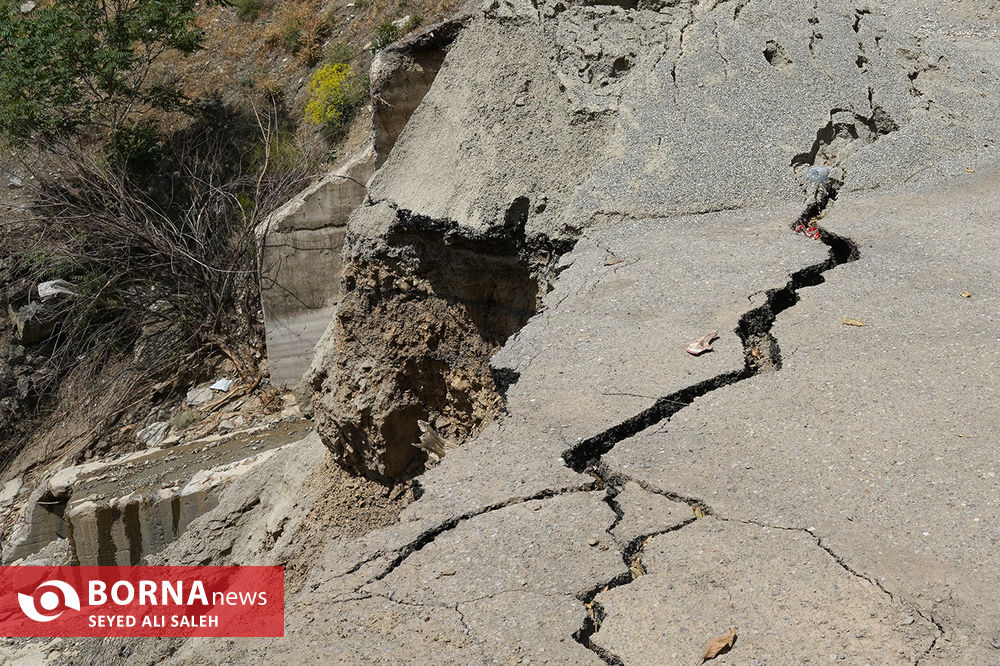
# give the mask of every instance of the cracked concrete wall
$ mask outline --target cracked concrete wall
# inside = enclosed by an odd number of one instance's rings
[[[295,450],[306,459],[317,451],[317,437],[307,437],[309,422],[288,422],[273,428],[244,430],[226,437],[216,436],[163,449],[153,448],[118,457],[62,468],[47,478],[27,498],[13,529],[3,541],[3,563],[32,560],[44,562],[44,549],[54,543],[65,544],[67,560],[75,564],[91,566],[125,566],[139,564],[177,541],[195,520],[215,509],[232,486],[238,486],[246,478],[268,478],[269,460],[279,454],[287,458]],[[248,502],[258,502],[260,498],[251,494]]]
[[[296,386],[310,366],[314,351],[329,323],[339,301],[343,246],[349,217],[365,198],[369,179],[385,160],[414,110],[418,107],[437,74],[449,47],[462,25],[460,19],[432,26],[381,51],[373,62],[371,71],[372,139],[271,215],[262,227],[261,274],[261,291],[271,383]]]
[[[308,368],[314,349],[335,309],[340,290],[341,255],[347,221],[352,211],[365,198],[365,185],[373,172],[374,152],[370,146],[360,150],[275,212],[264,224],[260,261],[261,273],[261,300],[264,316],[270,379],[273,384],[296,385]]]

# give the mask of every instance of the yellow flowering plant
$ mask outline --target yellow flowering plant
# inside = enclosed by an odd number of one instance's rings
[[[309,101],[305,108],[306,119],[314,124],[321,125],[330,129],[338,129],[349,120],[355,110],[363,100],[366,87],[358,79],[353,68],[349,64],[338,63],[321,66],[315,73],[308,84]]]

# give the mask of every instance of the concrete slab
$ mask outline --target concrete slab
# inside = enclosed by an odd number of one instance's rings
[[[309,367],[313,350],[329,323],[340,292],[341,254],[348,218],[366,195],[366,184],[374,169],[374,150],[369,144],[334,167],[323,177],[288,202],[267,219],[261,228],[261,300],[265,321],[265,330],[271,383],[294,386]]]

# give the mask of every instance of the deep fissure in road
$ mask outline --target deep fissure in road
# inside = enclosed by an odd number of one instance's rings
[[[855,261],[860,255],[854,241],[820,228],[818,239],[828,247],[828,257],[823,261],[792,273],[785,285],[765,291],[763,303],[742,315],[735,330],[744,348],[744,366],[739,370],[726,372],[659,398],[648,408],[592,437],[585,439],[563,453],[563,458],[568,467],[578,472],[592,475],[596,481],[577,487],[551,489],[525,497],[516,497],[447,520],[424,532],[411,542],[394,553],[394,557],[376,574],[356,587],[356,592],[371,582],[383,579],[399,567],[405,560],[466,520],[520,503],[553,497],[569,492],[587,492],[604,489],[606,493],[605,501],[618,517],[608,529],[609,534],[625,514],[615,499],[630,477],[604,469],[602,458],[620,442],[670,418],[698,398],[722,387],[768,372],[780,370],[782,363],[780,346],[770,331],[777,316],[798,303],[800,289],[819,285],[825,281],[824,273],[842,264]],[[628,571],[595,586],[579,597],[588,610],[582,627],[572,635],[575,640],[592,651],[607,664],[622,665],[622,659],[590,642],[604,618],[604,610],[596,600],[598,594],[629,583],[642,574],[641,561],[645,547],[653,537],[683,528],[693,522],[698,515],[712,515],[711,507],[701,500],[649,487],[640,483],[645,490],[692,506],[696,515],[680,524],[632,538],[622,550],[622,557]],[[837,187],[822,188],[791,227],[801,224],[815,224],[836,197]],[[364,563],[377,559],[377,554]]]
[[[605,500],[618,518],[608,529],[609,533],[625,514],[615,499],[630,477],[619,473],[611,473],[603,468],[602,457],[622,441],[666,420],[707,393],[765,372],[780,370],[782,361],[780,347],[770,331],[778,315],[795,305],[799,299],[798,290],[825,282],[823,274],[839,265],[856,260],[860,255],[852,240],[821,229],[819,239],[830,249],[826,260],[793,273],[782,287],[766,291],[764,303],[742,315],[735,330],[744,346],[744,365],[742,369],[721,374],[657,399],[652,406],[595,436],[583,440],[562,454],[566,464],[575,471],[592,475],[596,481],[577,487],[550,489],[525,497],[516,497],[447,520],[424,532],[411,542],[395,552],[394,556],[379,572],[356,587],[356,592],[371,582],[383,579],[399,567],[405,560],[466,520],[510,506],[534,500],[547,499],[569,492],[588,492],[604,488],[606,495]],[[630,571],[597,585],[579,597],[589,611],[582,627],[573,634],[574,639],[592,651],[607,664],[618,665],[623,663],[620,658],[591,643],[591,637],[600,627],[605,612],[596,599],[599,593],[630,583],[636,576],[632,572],[633,565],[640,562],[645,548],[652,537],[682,528],[697,519],[693,518],[665,529],[635,537],[622,549],[622,559]],[[691,506],[705,515],[712,515],[711,507],[698,498],[682,496],[639,483],[645,490]],[[809,205],[794,226],[800,221],[815,221],[837,194],[833,190]],[[378,558],[377,554],[361,563],[356,569]]]
[[[581,441],[562,455],[566,464],[577,472],[592,474],[607,491],[605,500],[620,520],[624,515],[615,498],[630,478],[622,474],[608,475],[602,466],[602,458],[620,442],[670,418],[700,397],[720,388],[766,372],[780,370],[782,363],[780,346],[770,331],[778,315],[795,305],[800,299],[798,290],[822,284],[825,280],[824,273],[840,265],[857,260],[860,254],[855,243],[849,239],[819,228],[819,238],[829,249],[828,259],[792,273],[784,286],[766,291],[764,303],[741,316],[735,332],[739,335],[744,348],[744,367],[740,370],[723,373],[660,398],[649,408],[593,437]],[[667,529],[641,535],[631,540],[622,551],[623,560],[629,571],[596,586],[580,597],[588,611],[583,625],[573,636],[575,640],[592,651],[607,664],[620,666],[624,663],[619,657],[592,643],[591,638],[599,629],[605,612],[596,599],[597,595],[608,590],[631,583],[641,573],[635,570],[650,539],[655,536],[681,528],[693,522],[693,518]],[[824,190],[792,226],[802,223],[814,224],[836,196],[836,189]],[[646,488],[650,491],[690,505],[704,515],[711,515],[711,509],[702,500]]]

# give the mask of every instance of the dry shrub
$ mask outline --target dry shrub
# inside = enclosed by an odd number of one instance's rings
[[[293,2],[282,3],[275,15],[274,21],[269,27],[266,34],[266,42],[273,47],[278,47],[298,57],[303,64],[310,66],[318,62],[323,57],[323,41],[330,35],[333,25],[333,14],[321,11],[318,4],[311,2]]]
[[[68,144],[50,147],[51,162],[60,166],[58,177],[38,176],[44,184],[20,230],[13,254],[17,264],[13,272],[37,282],[42,274],[70,281],[77,295],[46,305],[58,324],[44,346],[52,372],[45,392],[51,396],[67,381],[101,391],[106,380],[117,382],[100,403],[99,414],[89,413],[90,429],[73,443],[79,450],[112,433],[116,424],[159,394],[160,399],[183,386],[195,369],[212,356],[229,356],[247,377],[260,376],[256,361],[263,343],[257,268],[261,238],[257,232],[261,220],[302,186],[311,166],[306,160],[272,159],[272,147],[284,114],[276,107],[242,113],[217,105],[206,105],[199,120],[157,144],[124,141],[103,152]],[[114,377],[103,377],[104,367],[118,363]]]

